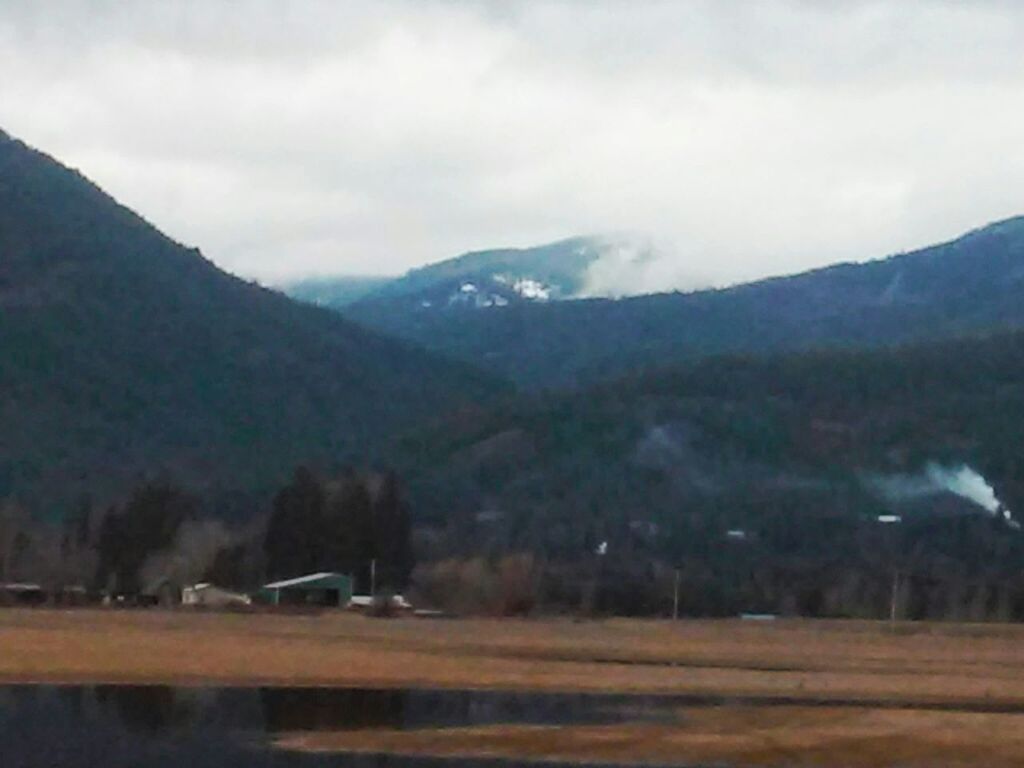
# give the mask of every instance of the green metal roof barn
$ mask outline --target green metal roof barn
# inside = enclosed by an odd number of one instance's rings
[[[322,572],[296,578],[266,584],[256,594],[258,600],[275,605],[312,605],[342,607],[347,606],[353,594],[352,579],[347,575],[329,572]]]

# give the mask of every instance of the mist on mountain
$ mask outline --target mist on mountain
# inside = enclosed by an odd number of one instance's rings
[[[874,261],[837,265],[787,277],[781,277],[714,290],[655,294],[615,300],[591,299],[557,302],[515,302],[491,311],[468,314],[370,297],[348,307],[345,315],[369,327],[408,339],[425,347],[490,370],[526,388],[572,387],[620,375],[644,367],[665,365],[720,353],[771,353],[820,347],[848,348],[882,346],[1024,326],[1024,304],[1018,299],[1024,283],[1024,218],[1015,218],[977,229],[953,241]]]

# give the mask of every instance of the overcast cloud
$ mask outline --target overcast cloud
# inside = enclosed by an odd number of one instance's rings
[[[396,272],[475,248],[533,244],[577,234],[627,231],[650,235],[670,254],[652,273],[659,289],[726,282],[844,260],[861,260],[937,241],[1024,209],[1024,4],[1007,2],[784,0],[489,2],[427,0],[118,2],[5,0],[0,6],[0,127],[74,166],[166,231],[235,273],[271,281],[307,274]]]

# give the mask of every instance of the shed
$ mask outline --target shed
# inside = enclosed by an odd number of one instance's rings
[[[374,606],[375,600],[382,600],[387,599],[390,608],[395,610],[404,611],[409,611],[414,608],[401,594],[395,594],[386,597],[384,596],[375,597],[371,595],[353,595],[347,605],[348,609],[359,611],[368,611]]]
[[[37,605],[45,603],[48,595],[40,585],[32,583],[0,583],[0,604],[23,605]]]
[[[329,572],[321,572],[304,576],[266,584],[257,592],[257,596],[261,601],[276,605],[311,605],[341,607],[348,605],[353,592],[352,579],[347,575]]]
[[[186,587],[182,591],[182,605],[213,607],[224,607],[240,605],[251,605],[251,599],[246,595],[221,588],[209,583],[200,583]]]

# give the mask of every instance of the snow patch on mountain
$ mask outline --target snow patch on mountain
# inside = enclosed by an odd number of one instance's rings
[[[447,307],[468,307],[478,309],[507,306],[510,301],[499,293],[481,289],[476,283],[467,281],[459,285],[458,289],[449,295],[447,301]],[[421,308],[430,308],[433,304],[427,300],[421,303]]]
[[[523,278],[515,282],[512,287],[518,294],[524,298],[537,301],[546,301],[550,299],[552,291],[549,287],[538,281],[528,278]]]

